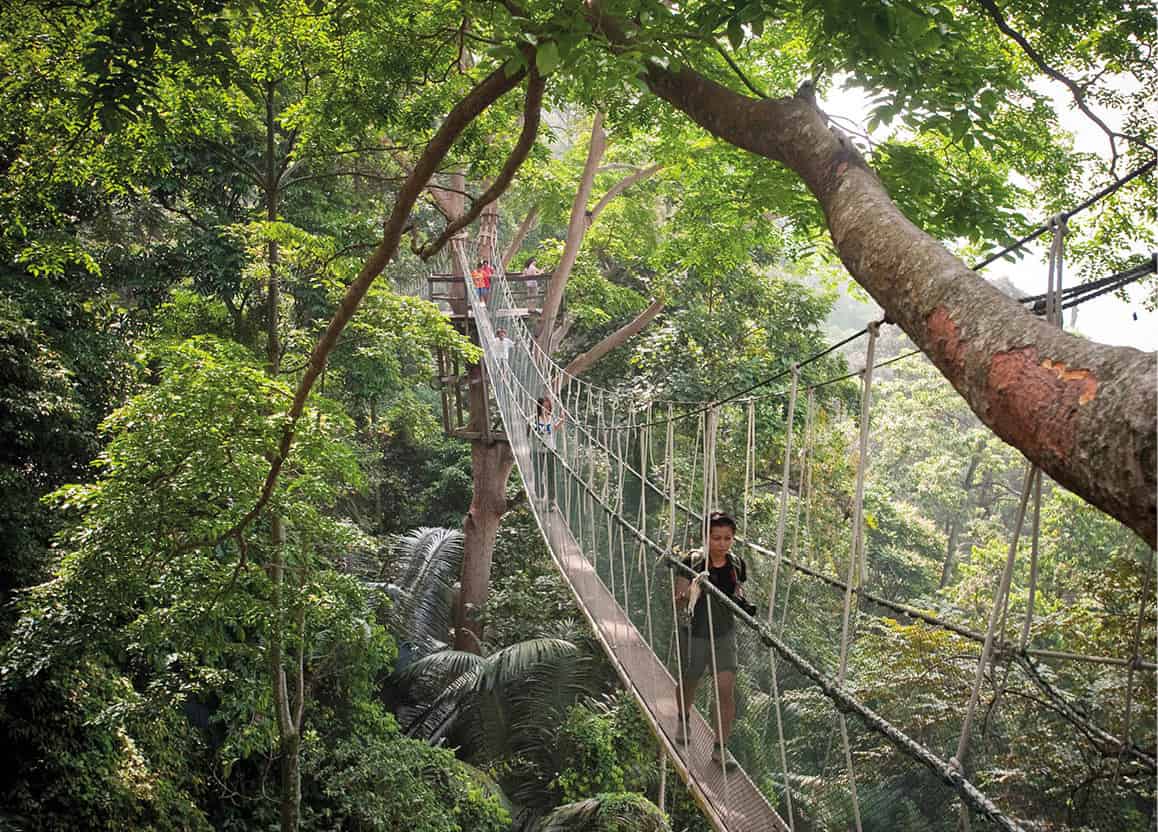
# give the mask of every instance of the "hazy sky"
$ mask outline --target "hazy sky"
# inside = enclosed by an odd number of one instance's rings
[[[1123,301],[1112,293],[1080,305],[1075,331],[1093,340],[1108,344],[1127,345],[1149,351],[1158,350],[1158,313],[1146,311],[1141,301],[1144,291],[1136,285],[1130,288],[1131,302]],[[1046,290],[1048,244],[1030,246],[1027,255],[1015,263],[999,261],[986,268],[984,275],[989,279],[1005,277],[1012,281],[1024,295],[1039,294]],[[1063,127],[1073,133],[1077,150],[1109,157],[1107,138],[1079,112],[1071,106],[1072,100],[1065,93],[1043,85],[1042,89],[1052,94]],[[861,125],[867,122],[868,102],[861,90],[850,88],[835,90],[821,103],[826,112],[848,118]],[[1088,192],[1074,193],[1073,203],[1078,204],[1101,185],[1092,183]],[[1066,328],[1070,329],[1070,312],[1065,315]],[[1112,124],[1108,114],[1098,113]]]

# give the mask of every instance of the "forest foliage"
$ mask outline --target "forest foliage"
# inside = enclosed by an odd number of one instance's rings
[[[511,482],[478,656],[448,649],[460,554],[453,533],[471,504],[470,447],[442,434],[434,352],[470,364],[480,352],[419,290],[445,259],[417,255],[446,225],[434,199],[417,200],[400,250],[370,287],[292,425],[286,415],[329,319],[381,241],[383,226],[429,139],[478,82],[493,72],[546,76],[544,127],[500,205],[501,240],[532,211],[538,218],[514,260],[558,264],[595,113],[605,114],[609,140],[589,207],[631,172],[657,166],[592,220],[567,288],[562,362],[583,353],[659,298],[664,313],[588,372],[590,381],[647,399],[706,400],[764,379],[832,342],[834,309],[845,294],[864,295],[842,272],[818,205],[792,173],[709,136],[649,93],[639,74],[650,60],[692,65],[731,88],[789,96],[802,85],[859,87],[874,97],[867,124],[850,126],[853,141],[912,220],[966,259],[1009,241],[1111,175],[1109,155],[1074,153],[1032,57],[999,37],[986,3],[800,2],[669,3],[623,0],[602,5],[640,35],[632,49],[613,49],[578,3],[233,0],[15,0],[0,12],[0,741],[12,762],[0,783],[0,827],[15,829],[253,829],[450,830],[707,828],[669,769],[660,814],[658,748],[555,572],[516,481]],[[866,502],[872,590],[982,628],[1014,519],[1022,458],[987,431],[930,365],[918,359],[883,374],[872,414],[872,462]],[[1127,529],[1052,484],[1043,499],[1035,640],[1062,650],[1132,656],[1136,620],[1152,655],[1155,604],[1141,599],[1152,556]],[[1121,132],[1154,141],[1154,12],[1137,6],[1059,1],[1007,9],[1045,61],[1078,79],[1090,101],[1121,116]],[[1047,817],[1055,828],[1144,829],[1153,824],[1153,782],[1118,776],[1113,755],[1033,727],[1026,704],[994,728],[1003,763],[1002,792],[1024,817]],[[922,628],[886,619],[866,628],[857,649],[857,686],[881,710],[949,733],[968,665],[929,658],[955,648]],[[810,526],[798,535],[797,553],[836,575],[846,566],[857,388],[850,378],[818,394]],[[1155,244],[1154,179],[1143,177],[1073,225],[1069,264],[1081,280],[1101,277]],[[482,110],[438,163],[438,185],[461,173],[473,201],[499,173],[520,129],[520,93]],[[766,539],[773,531],[788,414],[770,399],[757,408],[760,465],[750,522]],[[1118,668],[1066,664],[1050,671],[1101,725],[1121,733],[1128,677]],[[1131,676],[1135,714],[1154,714],[1154,673]],[[860,368],[851,351],[812,364],[811,381]],[[743,465],[721,466],[722,499],[742,503]],[[1114,173],[1146,156],[1139,143],[1117,135]],[[790,691],[802,723],[814,716],[814,691]],[[1018,566],[1012,608],[1025,609],[1029,576]],[[1134,740],[1154,750],[1153,720],[1137,718]],[[267,475],[290,430],[293,446],[275,483]],[[286,797],[284,763],[297,760],[300,794]],[[1092,817],[1082,807],[1112,796],[1114,815]],[[832,649],[832,632],[805,633],[820,650]]]

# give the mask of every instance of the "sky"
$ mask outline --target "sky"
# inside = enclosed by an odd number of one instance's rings
[[[1071,326],[1069,311],[1065,316],[1066,328],[1100,343],[1131,346],[1146,351],[1158,351],[1158,312],[1147,311],[1140,300],[1145,291],[1136,284],[1128,289],[1131,300],[1125,301],[1111,293],[1083,304],[1078,308],[1076,326]],[[991,280],[1001,277],[1009,278],[1023,295],[1044,294],[1047,284],[1047,244],[1030,246],[1027,254],[1017,262],[998,261],[985,269],[985,277]],[[1052,95],[1062,126],[1074,135],[1075,150],[1109,156],[1108,142],[1104,134],[1074,107],[1067,93],[1058,84],[1058,90],[1043,86],[1043,90]],[[863,91],[847,86],[835,88],[821,103],[822,109],[862,125],[868,121],[868,100]],[[1078,204],[1090,194],[1085,192],[1073,194],[1073,204]],[[1114,124],[1108,113],[1099,113],[1110,125]],[[1100,185],[1091,184],[1089,191],[1094,192]]]

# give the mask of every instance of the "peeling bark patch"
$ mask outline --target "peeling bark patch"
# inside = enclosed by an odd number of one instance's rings
[[[1084,405],[1091,401],[1096,396],[1097,388],[1097,381],[1089,371],[1084,369],[1071,369],[1061,362],[1055,362],[1047,358],[1040,363],[1042,367],[1053,372],[1060,381],[1067,382],[1080,381],[1085,383],[1081,385],[1082,390],[1078,398],[1078,405]]]
[[[1069,456],[1077,435],[1076,421],[1079,409],[1093,400],[1097,396],[1098,380],[1090,370],[1069,367],[1063,363],[1048,358],[1039,360],[1035,347],[1024,347],[995,354],[990,362],[986,391],[993,426],[1003,438],[1022,448],[1038,447],[1063,460]]]
[[[838,164],[836,171],[836,175],[838,178],[843,176],[847,170],[849,166],[847,162],[843,161]]]
[[[957,325],[944,306],[939,305],[926,317],[926,330],[930,340],[929,345],[934,354],[947,367],[959,371],[963,368],[962,354],[963,350]]]

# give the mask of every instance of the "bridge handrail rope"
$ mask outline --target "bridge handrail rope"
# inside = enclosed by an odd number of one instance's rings
[[[710,593],[717,603],[730,609],[732,614],[757,633],[761,640],[805,676],[818,684],[825,696],[837,704],[839,710],[853,712],[871,729],[883,735],[903,752],[922,763],[953,789],[975,810],[1008,832],[1021,832],[1022,828],[1009,818],[947,761],[941,759],[857,699],[838,682],[817,669],[773,634],[770,626],[759,622],[743,610],[710,582],[703,581],[700,591]],[[643,545],[650,549],[671,568],[682,571],[693,581],[699,574],[672,555],[619,513],[564,459],[557,458],[557,462],[572,475],[572,479],[584,489],[593,502],[606,514],[617,522]]]
[[[1024,667],[1028,656],[1043,658],[1125,666],[1132,664],[1132,660],[1113,657],[1090,656],[1038,648],[1017,649],[1002,641],[994,644],[993,655],[1011,655],[1018,659],[1018,664]],[[934,626],[943,628],[983,644],[985,639],[982,634],[943,620],[911,606],[892,601],[868,592],[858,586],[853,589],[860,597]],[[617,453],[610,447],[608,434],[615,429],[615,425],[603,425],[604,439],[594,437],[592,441],[620,465],[624,466],[656,493],[664,494],[649,478],[642,477],[624,459],[622,453]],[[1110,735],[1105,730],[1091,723],[1071,707],[1065,709],[1068,719],[1089,735],[1105,738]],[[785,562],[806,575],[820,579],[832,588],[847,591],[848,584],[813,571],[797,561],[785,558]],[[1153,755],[1138,746],[1131,745],[1127,751],[1128,756],[1150,770],[1154,770],[1155,762]],[[738,542],[764,554],[771,555],[775,564],[780,560],[775,553],[750,541],[738,538]],[[673,502],[690,518],[702,518],[704,514],[691,511],[677,500]],[[1049,684],[1038,673],[1028,674],[1039,687]],[[1051,687],[1045,691],[1052,699],[1064,699],[1063,695]],[[1151,662],[1139,662],[1137,666],[1152,670],[1156,666]],[[909,355],[903,354],[893,359],[873,366],[884,366]],[[645,428],[658,422],[648,419],[640,426]],[[551,389],[549,380],[542,379],[546,389]],[[698,462],[699,454],[693,453],[692,460]],[[582,429],[581,422],[575,421],[573,426]],[[602,413],[602,407],[597,407],[598,412]]]
[[[854,592],[872,603],[925,623],[945,629],[980,644],[984,641],[984,634],[953,622],[942,619],[919,608],[878,595],[855,585]],[[1038,648],[1019,649],[1001,640],[995,646],[997,653],[1014,655],[1021,654],[1051,659],[1081,661],[1097,664],[1128,666],[1130,660],[1116,657],[1098,656]],[[823,582],[835,590],[845,592],[848,583],[813,569],[798,560],[785,557],[783,562],[806,575]],[[635,468],[595,434],[591,436],[595,443],[644,483],[655,494],[665,496],[665,490],[649,478],[642,478]],[[776,551],[749,540],[742,534],[736,536],[736,542],[761,554],[779,560]],[[671,504],[689,518],[701,518],[702,514],[694,511],[676,497]],[[863,369],[814,385],[809,389],[814,390],[827,384],[860,376]],[[873,365],[878,369],[920,351],[916,350]],[[1137,666],[1149,670],[1158,669],[1158,663],[1143,661]],[[644,425],[671,424],[676,420],[661,419],[648,422]],[[692,455],[693,462],[699,462],[699,440]],[[581,420],[568,423],[583,430]],[[692,481],[696,476],[696,468],[692,469]]]
[[[622,515],[621,510],[614,508],[608,503],[606,495],[598,493],[590,481],[585,482],[571,470],[569,463],[566,460],[560,459],[558,461],[562,466],[573,474],[573,478],[585,488],[589,497],[596,502],[603,511],[606,512],[609,518],[613,517],[621,526],[629,531],[640,541],[641,545],[645,545],[665,556],[667,554],[661,551],[655,543],[646,537],[639,529],[632,526]],[[712,468],[711,461],[711,430],[709,429],[705,441],[706,470]],[[989,816],[996,812],[995,807],[988,807],[983,803],[979,803],[980,810],[984,812]],[[899,734],[893,735],[886,731],[886,735],[895,740],[898,736],[904,739],[909,739],[897,729]],[[717,594],[714,587],[708,584],[703,588],[707,591]],[[971,797],[967,788],[962,787],[960,790],[964,792],[966,799],[970,799]],[[705,494],[710,490],[710,485],[705,487]],[[1004,826],[1001,828],[1017,828],[1014,826]],[[529,399],[529,390],[524,392]],[[786,787],[789,781],[786,776],[785,781]],[[717,710],[717,722],[719,722],[719,715]],[[515,383],[519,383],[519,379],[514,379]],[[708,606],[710,616],[711,605]],[[669,461],[674,458],[669,455]],[[796,666],[798,662],[791,662]],[[927,763],[929,760],[921,760]],[[522,415],[529,417],[529,414]],[[719,701],[717,692],[717,702]],[[826,696],[829,692],[830,691],[826,691]],[[837,700],[841,699],[838,695]],[[865,712],[860,714],[864,716]]]

